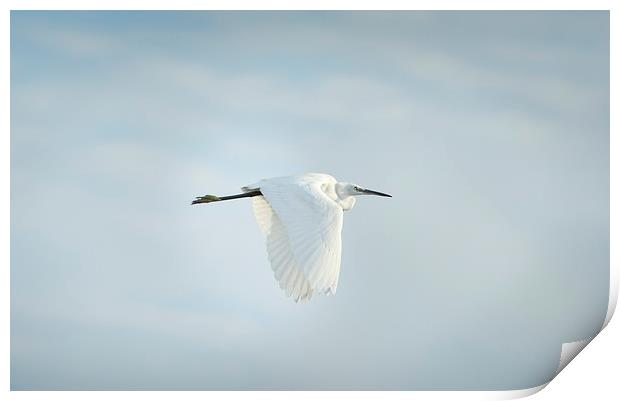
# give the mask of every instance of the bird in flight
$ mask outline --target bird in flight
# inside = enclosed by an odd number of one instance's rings
[[[299,175],[265,179],[242,188],[243,194],[224,196],[207,195],[196,198],[191,204],[202,204],[242,198],[252,198],[255,217],[262,232],[266,237],[266,244],[268,256],[275,277],[281,289],[296,302],[309,300],[314,293],[335,294],[338,282],[341,259],[341,235],[343,220],[343,212],[352,209],[358,195],[372,195],[391,197],[390,195],[372,190],[347,182],[339,182],[329,174],[308,173]]]

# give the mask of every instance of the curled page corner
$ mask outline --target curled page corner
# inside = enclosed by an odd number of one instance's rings
[[[557,368],[552,379],[545,383],[538,386],[526,389],[505,391],[494,394],[493,399],[502,400],[508,400],[522,398],[532,395],[542,390],[590,343],[596,336],[572,342],[563,343]],[[614,314],[618,298],[618,277],[616,269],[612,267],[610,270],[610,289],[608,307],[605,319],[597,335],[606,327]]]
[[[612,264],[610,268],[610,289],[609,296],[608,307],[605,319],[601,329],[605,328],[611,319],[614,313],[616,306],[618,298],[618,294],[619,274],[618,269],[616,265]]]
[[[548,382],[538,386],[530,388],[517,390],[510,390],[499,392],[496,397],[493,397],[493,399],[500,400],[511,400],[523,398],[537,393],[546,387],[550,383]]]
[[[559,363],[555,373],[554,377],[558,375],[583,349],[589,344],[594,337],[593,337],[582,340],[568,343],[563,343],[562,346]]]
[[[593,337],[582,340],[573,342],[563,343],[562,346],[558,366],[552,378],[547,382],[538,386],[526,389],[518,390],[512,390],[500,392],[493,398],[499,400],[509,400],[523,398],[534,394],[545,388],[591,341]]]

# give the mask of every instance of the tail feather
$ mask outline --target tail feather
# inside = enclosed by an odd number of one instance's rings
[[[254,185],[250,185],[242,187],[241,190],[244,192],[242,193],[246,193],[258,191],[260,190],[258,186],[255,183]]]

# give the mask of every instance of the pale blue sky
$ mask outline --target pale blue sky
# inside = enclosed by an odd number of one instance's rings
[[[557,366],[561,343],[593,335],[603,322],[608,298],[609,236],[609,16],[607,12],[409,12],[405,13],[259,12],[11,12],[11,388],[16,389],[512,389],[536,386],[548,380]],[[394,195],[392,199],[363,199],[345,217],[341,279],[336,297],[315,297],[310,304],[296,304],[284,297],[272,276],[261,236],[247,200],[190,208],[191,198],[207,193],[228,194],[257,179],[308,171],[322,172]]]

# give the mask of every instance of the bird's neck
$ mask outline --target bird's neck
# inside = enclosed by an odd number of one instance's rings
[[[355,206],[356,198],[353,196],[349,196],[343,199],[338,202],[340,204],[344,211],[347,211],[353,208],[354,204]]]
[[[356,200],[354,196],[350,193],[349,189],[351,185],[347,183],[337,182],[334,189],[336,196],[335,200],[343,209],[345,211],[352,209],[355,204]]]

